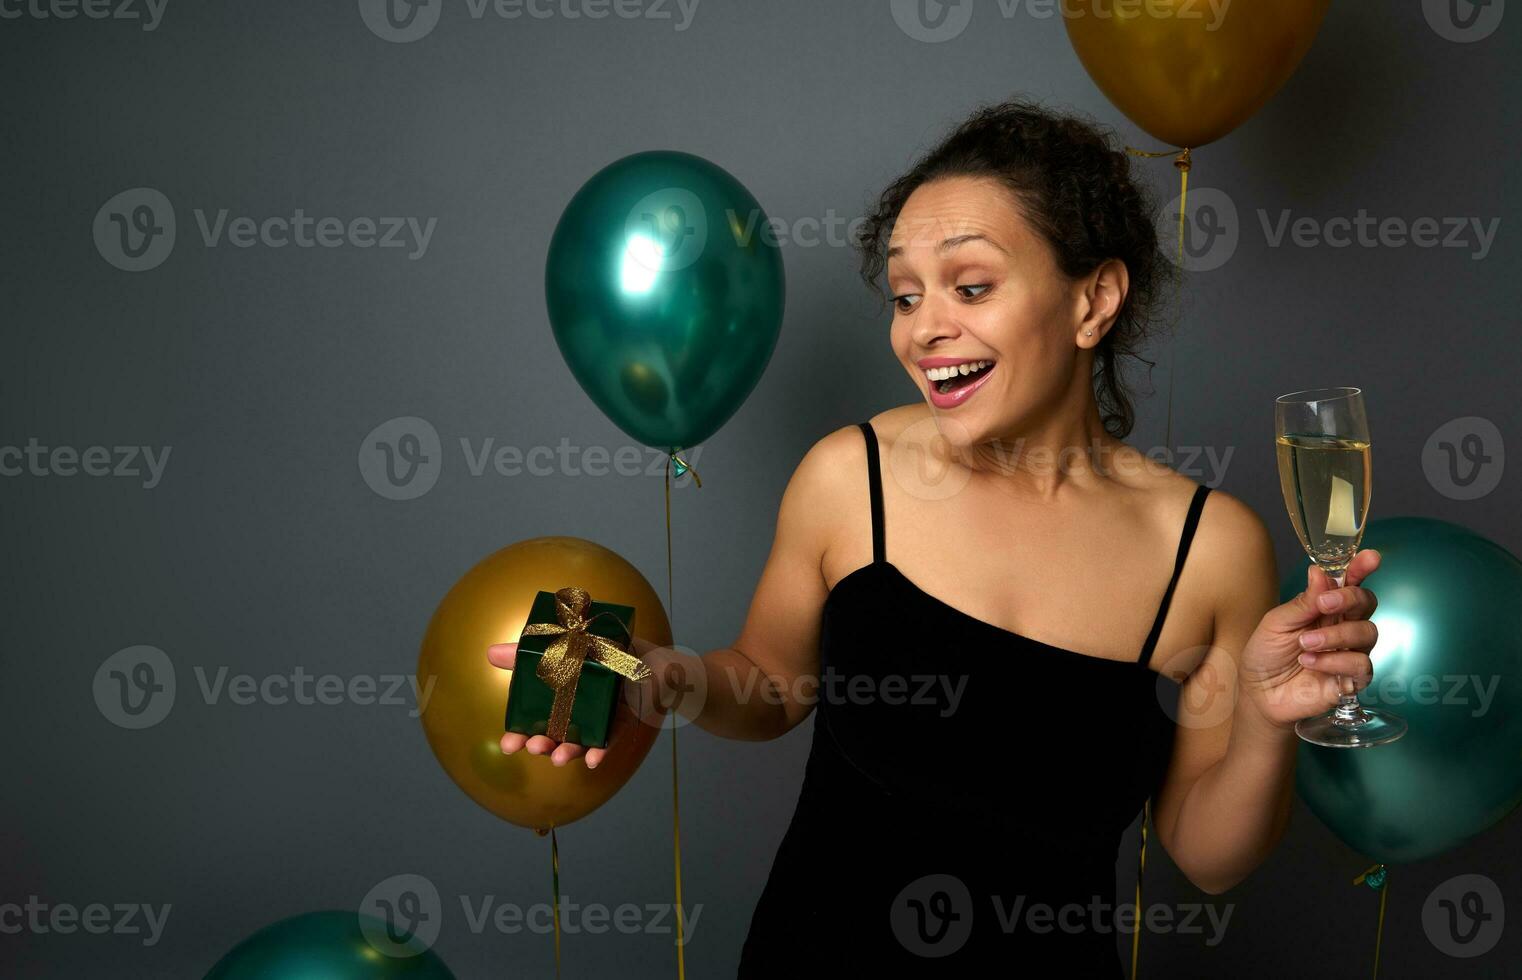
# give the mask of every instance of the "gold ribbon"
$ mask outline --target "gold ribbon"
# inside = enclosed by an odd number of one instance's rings
[[[649,668],[639,659],[612,641],[589,632],[589,625],[603,614],[617,621],[617,617],[607,612],[588,619],[585,614],[591,603],[590,595],[580,588],[568,587],[555,592],[557,624],[529,624],[523,631],[523,636],[555,636],[538,663],[536,675],[555,692],[546,734],[555,741],[564,741],[581,672],[586,661],[596,663],[627,679],[638,681],[650,676]]]

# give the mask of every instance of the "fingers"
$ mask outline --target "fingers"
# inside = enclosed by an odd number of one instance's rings
[[[1353,680],[1355,690],[1362,690],[1371,682],[1373,670],[1371,659],[1367,654],[1350,651],[1313,654],[1311,653],[1302,654],[1300,662],[1308,669],[1334,677],[1346,677]]]
[[[552,750],[550,757],[552,764],[559,767],[574,759],[582,757],[586,751],[584,747],[573,743],[562,742]]]
[[[606,748],[589,748],[570,742],[557,743],[545,735],[526,736],[520,733],[508,732],[500,738],[500,749],[505,754],[512,754],[526,748],[530,755],[549,755],[552,764],[559,767],[577,758],[585,757],[588,768],[594,768],[602,762],[606,754]]]
[[[1321,593],[1316,598],[1317,608],[1324,613],[1340,613],[1345,619],[1369,619],[1377,608],[1377,598],[1373,592],[1357,586],[1346,586]]]
[[[1354,586],[1358,585],[1378,568],[1383,556],[1375,549],[1367,549],[1358,552],[1350,564],[1345,577],[1345,585]]]
[[[1374,648],[1378,638],[1378,628],[1373,622],[1366,620],[1348,620],[1340,623],[1319,627],[1301,634],[1299,640],[1302,651],[1315,652],[1348,650],[1366,653]]]
[[[487,655],[490,662],[497,667],[510,670],[514,668],[518,643],[509,643],[495,644],[488,647]]]

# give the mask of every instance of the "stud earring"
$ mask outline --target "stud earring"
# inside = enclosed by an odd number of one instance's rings
[[[1092,329],[1085,331],[1085,336],[1091,336],[1094,334],[1093,333]]]

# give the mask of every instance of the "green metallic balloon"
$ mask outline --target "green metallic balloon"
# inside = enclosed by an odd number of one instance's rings
[[[438,956],[415,941],[400,943],[386,939],[387,927],[382,921],[350,911],[320,911],[287,918],[266,927],[239,944],[214,965],[204,980],[435,980],[453,980],[453,975]],[[378,938],[374,944],[366,936]]]
[[[739,181],[716,165],[692,154],[653,150],[620,159],[593,176],[568,203],[550,242],[546,273],[547,309],[557,343],[576,380],[601,410],[626,433],[644,444],[671,451],[693,446],[708,438],[733,415],[757,384],[776,346],[784,309],[784,271],[780,251],[759,203]]]
[[[1458,525],[1414,516],[1370,521],[1362,545],[1380,551],[1382,564],[1367,584],[1379,601],[1373,620],[1380,634],[1373,652],[1374,679],[1359,697],[1365,705],[1390,709],[1408,720],[1409,732],[1396,742],[1360,749],[1332,749],[1301,743],[1297,769],[1298,792],[1320,819],[1347,844],[1378,862],[1411,862],[1443,853],[1499,822],[1522,801],[1522,562],[1499,546]],[[1305,567],[1285,579],[1282,591],[1286,600],[1304,589]]]

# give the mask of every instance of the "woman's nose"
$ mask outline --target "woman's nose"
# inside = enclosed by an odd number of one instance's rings
[[[955,308],[944,302],[926,297],[921,300],[921,308],[915,320],[912,332],[912,338],[917,345],[927,348],[946,340],[953,339],[960,335],[961,329]]]

